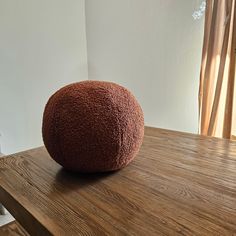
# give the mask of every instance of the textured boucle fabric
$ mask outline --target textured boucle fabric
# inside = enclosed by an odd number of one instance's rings
[[[116,170],[124,167],[131,162],[139,150],[142,143],[144,132],[144,119],[142,110],[136,99],[126,88],[111,82],[95,81],[82,81],[82,82],[71,84],[62,88],[53,94],[46,105],[43,116],[43,120],[42,131],[44,143],[51,157],[66,169],[74,171],[87,172],[99,172]]]

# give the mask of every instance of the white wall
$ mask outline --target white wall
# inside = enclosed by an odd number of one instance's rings
[[[146,125],[161,127],[171,129],[192,132],[197,132],[198,114],[198,88],[203,32],[204,19],[195,22],[191,16],[197,5],[195,0],[100,0],[86,0],[86,20],[89,79],[110,80],[119,83],[129,88],[136,96],[140,102],[144,111]]]
[[[41,121],[44,106],[49,96],[60,87],[71,82],[87,79],[87,60],[84,4],[86,3],[86,17],[89,69],[89,79],[110,80],[122,84],[127,87],[136,95],[144,110],[146,123],[148,125],[192,132],[197,132],[197,98],[203,27],[203,19],[195,22],[190,16],[197,5],[195,0],[85,0],[59,0],[0,0],[0,127],[2,152],[8,154],[41,145]]]
[[[44,105],[51,94],[60,87],[73,81],[87,79],[87,61],[84,8],[84,0],[0,0],[0,127],[2,152],[6,154],[37,146],[42,144],[41,133],[41,122]]]

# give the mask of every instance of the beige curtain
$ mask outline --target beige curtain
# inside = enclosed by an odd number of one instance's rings
[[[204,39],[203,44],[202,60],[200,80],[199,97],[199,130],[200,134],[226,138],[233,138],[236,133],[236,105],[235,72],[236,38],[236,0],[207,0],[205,19]]]

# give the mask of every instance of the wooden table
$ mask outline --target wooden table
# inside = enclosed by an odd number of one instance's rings
[[[184,133],[152,128],[146,128],[144,141],[138,157],[127,167],[120,171],[112,173],[91,175],[73,174],[66,172],[56,163],[51,159],[43,147],[15,154],[0,160],[0,200],[26,230],[32,235],[131,235],[236,235],[236,142],[220,139],[206,137]]]

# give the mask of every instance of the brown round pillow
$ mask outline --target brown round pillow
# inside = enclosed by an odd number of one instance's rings
[[[54,160],[68,170],[84,172],[99,172],[116,170],[124,167],[131,162],[138,152],[143,140],[144,130],[144,121],[142,109],[133,95],[128,90],[121,86],[111,82],[93,81],[87,81],[71,84],[62,88],[52,95],[44,109],[42,131],[44,143],[49,153]]]

